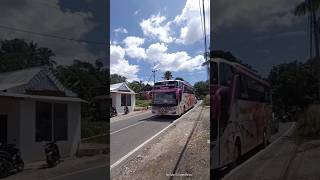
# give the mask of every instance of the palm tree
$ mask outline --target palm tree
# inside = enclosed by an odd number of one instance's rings
[[[166,71],[164,74],[164,75],[163,79],[168,80],[172,79],[173,77],[171,71]]]
[[[312,34],[314,35],[315,55],[317,57],[319,57],[319,19],[317,18],[316,11],[318,11],[320,7],[320,0],[306,0],[297,5],[294,11],[294,14],[298,16],[302,16],[308,14],[309,14],[310,32],[310,56],[312,56],[312,40],[313,42]]]

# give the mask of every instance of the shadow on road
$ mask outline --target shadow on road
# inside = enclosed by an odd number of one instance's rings
[[[235,167],[231,167],[231,165],[228,166],[222,169],[216,170],[211,170],[211,173],[214,178],[212,179],[217,180],[221,179],[226,175],[227,175],[230,171],[238,166],[239,166],[246,161],[252,157],[261,150],[264,148],[261,146],[257,146],[257,147],[243,155],[240,160],[238,165]]]
[[[148,118],[139,120],[139,122],[142,121],[150,121],[165,122],[169,122],[171,123],[177,119],[178,119],[178,117],[172,116],[167,116],[163,115],[161,116],[155,116]]]

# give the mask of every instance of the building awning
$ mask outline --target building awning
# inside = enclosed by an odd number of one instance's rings
[[[67,97],[49,96],[41,96],[37,95],[21,94],[10,93],[0,92],[0,97],[5,97],[21,99],[27,99],[44,100],[50,100],[59,101],[76,102],[86,103],[88,102],[80,98],[74,97]]]
[[[119,91],[112,91],[109,93],[113,93],[126,94],[138,94],[133,92]]]

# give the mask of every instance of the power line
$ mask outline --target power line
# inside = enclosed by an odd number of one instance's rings
[[[202,12],[201,5],[201,0],[197,1],[199,2],[199,14],[200,12],[201,25],[203,24]],[[203,26],[201,26],[202,31],[203,35],[203,38],[205,38],[205,35],[207,34],[205,34]],[[205,43],[204,46],[205,47],[206,47]]]
[[[204,24],[203,22],[204,27],[205,37],[204,42],[205,40],[205,59],[207,62],[207,47],[206,32],[206,28],[205,13],[204,0],[203,1],[203,5],[202,3],[203,7],[203,10],[202,8],[203,12],[203,16]]]
[[[90,44],[98,45],[102,45],[105,46],[109,44],[107,43],[101,42],[88,40],[80,39],[69,38],[60,36],[54,35],[43,33],[31,31],[17,28],[7,26],[3,25],[0,25],[0,28],[14,31],[19,32],[21,32],[36,35],[51,38],[63,40],[74,41],[74,42]]]

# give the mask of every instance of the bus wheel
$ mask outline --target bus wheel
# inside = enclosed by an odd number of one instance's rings
[[[237,166],[239,164],[241,156],[241,143],[239,139],[237,139],[235,145],[234,144],[234,149],[233,154],[234,160],[231,165],[231,168],[233,168]]]

